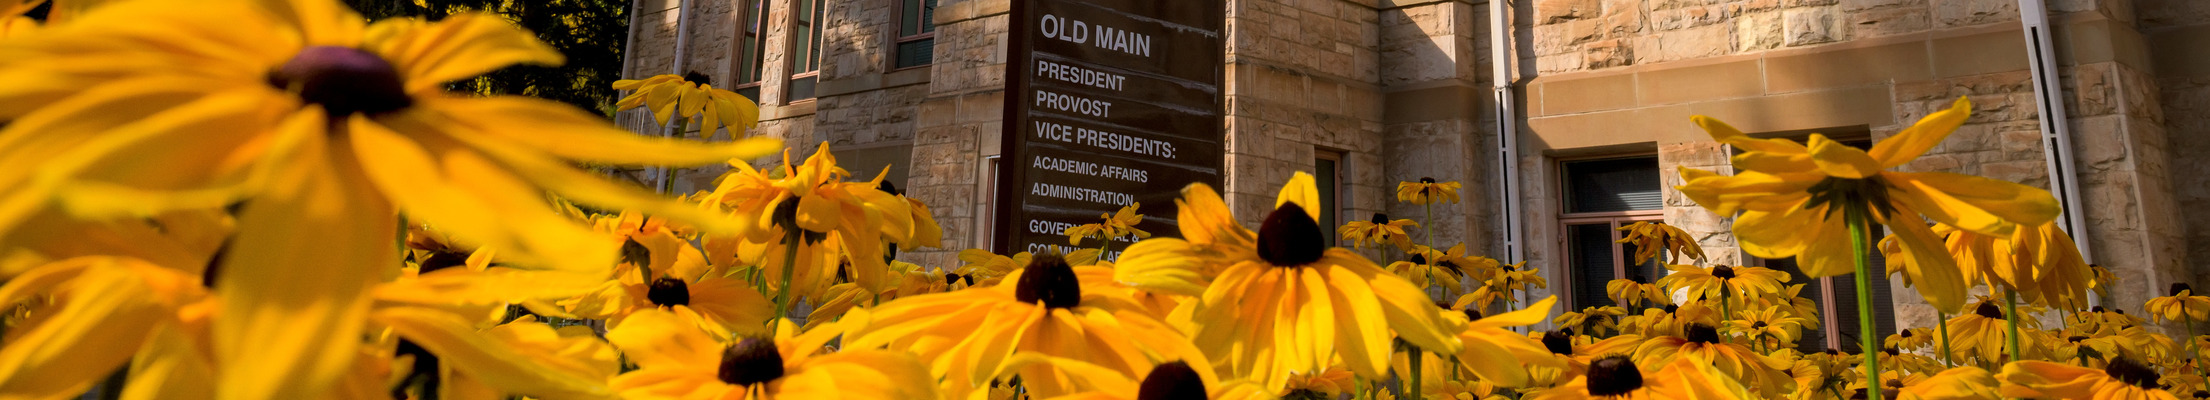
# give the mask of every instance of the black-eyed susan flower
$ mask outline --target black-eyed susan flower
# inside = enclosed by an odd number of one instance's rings
[[[1318,192],[1310,175],[1297,172],[1277,196],[1275,209],[1264,219],[1247,253],[1222,255],[1218,260],[1235,260],[1218,274],[1186,315],[1178,311],[1173,319],[1226,375],[1263,379],[1267,388],[1279,389],[1290,373],[1324,370],[1338,357],[1352,372],[1367,378],[1379,377],[1387,364],[1392,335],[1433,352],[1454,353],[1463,348],[1452,327],[1444,325],[1440,309],[1411,282],[1391,274],[1350,250],[1328,246],[1318,222]],[[1191,209],[1226,209],[1219,198],[1201,196],[1212,192],[1200,184],[1185,192],[1182,226],[1191,243],[1236,251],[1225,241],[1244,236],[1228,214],[1190,213]],[[1203,231],[1204,239],[1190,234],[1193,227]]]
[[[1377,248],[1383,244],[1389,244],[1404,252],[1413,252],[1413,247],[1407,228],[1418,227],[1417,223],[1408,219],[1389,219],[1386,214],[1374,213],[1371,221],[1351,221],[1338,228],[1338,233],[1342,238],[1352,240],[1354,249],[1364,249],[1370,243]]]
[[[1530,400],[1570,400],[1589,399],[1612,400],[1680,400],[1699,399],[1726,400],[1758,398],[1740,383],[1708,364],[1692,356],[1673,359],[1655,369],[1641,369],[1632,358],[1618,354],[1590,362],[1587,374],[1555,387],[1543,390],[1532,395]]]
[[[2144,304],[2152,322],[2160,322],[2166,319],[2188,323],[2210,320],[2210,296],[2203,296],[2192,294],[2191,285],[2184,283],[2172,283],[2167,296],[2156,297],[2149,300]]]
[[[1721,328],[1724,333],[1740,337],[1754,343],[1761,349],[1771,349],[1786,344],[1792,344],[1800,337],[1803,324],[1807,319],[1793,315],[1777,305],[1760,310],[1745,310],[1737,312],[1734,318],[1726,320]]]
[[[1813,277],[1844,275],[1853,272],[1853,243],[1846,220],[1882,224],[1898,234],[1905,254],[1914,261],[1923,275],[1913,278],[1930,303],[1942,310],[1953,311],[1964,308],[1966,284],[1954,262],[1920,217],[1968,230],[1993,235],[2008,235],[2019,225],[2035,226],[2052,221],[2060,209],[2048,191],[2000,180],[1940,172],[1893,172],[1886,169],[1904,165],[1937,145],[1968,118],[1971,102],[1961,98],[1948,109],[1936,111],[1865,152],[1815,134],[1805,144],[1783,139],[1757,139],[1714,119],[1698,116],[1693,119],[1716,140],[1746,151],[1731,162],[1741,172],[1731,177],[1692,168],[1680,169],[1686,184],[1679,187],[1683,194],[1722,216],[1741,213],[1733,226],[1744,253],[1770,259],[1794,257],[1805,273]]]
[[[1223,380],[1211,374],[1201,360],[1175,361],[1163,363],[1151,368],[1138,380],[1111,370],[1069,359],[1035,355],[1024,355],[1015,357],[1014,364],[1047,363],[1098,389],[1081,393],[1050,398],[1054,400],[1164,400],[1168,399],[1219,400],[1273,400],[1277,398],[1274,393],[1246,380]],[[1017,395],[1008,389],[1002,398],[993,392],[992,399],[1004,398],[1010,399]],[[1349,385],[1348,381],[1336,382],[1330,376],[1328,384]]]
[[[870,181],[849,182],[850,173],[837,165],[825,143],[802,163],[793,163],[786,152],[783,164],[765,173],[743,162],[731,162],[733,168],[706,200],[733,213],[743,226],[743,240],[752,246],[738,246],[742,259],[759,267],[765,276],[779,307],[798,297],[817,297],[845,259],[849,261],[848,277],[863,288],[879,289],[888,283],[886,244],[903,243],[913,238],[915,227],[909,203],[879,189],[885,175],[879,174]]]
[[[1983,300],[1973,307],[1971,312],[1957,315],[1947,322],[1949,333],[1949,342],[1955,352],[1982,360],[1993,362],[2006,360],[2006,341],[2008,337],[2008,321],[2002,309],[1989,300]],[[2022,318],[2018,325],[2023,329],[2038,329],[2038,320],[2034,318]]]
[[[1666,365],[1682,358],[1696,360],[1696,364],[1712,366],[1726,376],[1758,389],[1765,396],[1779,396],[1793,391],[1793,380],[1784,372],[1792,367],[1790,360],[1768,357],[1740,344],[1723,342],[1720,334],[1712,325],[1690,324],[1683,328],[1685,336],[1680,337],[1668,336],[1648,338],[1635,348],[1633,355],[1639,364]]]
[[[1484,310],[1496,301],[1503,301],[1508,305],[1513,302],[1515,292],[1523,293],[1532,288],[1547,288],[1547,281],[1538,268],[1527,267],[1524,261],[1518,263],[1508,264],[1495,263],[1493,268],[1488,268],[1482,283],[1470,296],[1476,298],[1473,303]]]
[[[1471,371],[1483,381],[1509,387],[1523,387],[1528,385],[1527,368],[1565,368],[1566,364],[1558,360],[1544,343],[1507,329],[1540,323],[1558,301],[1553,295],[1525,308],[1492,316],[1484,316],[1473,310],[1460,311],[1466,321],[1465,327],[1456,334],[1465,347],[1454,355],[1461,368]],[[1454,320],[1459,319],[1454,316],[1445,316]]]
[[[711,137],[716,130],[729,126],[733,136],[742,137],[744,131],[757,124],[759,116],[758,106],[755,101],[733,92],[713,87],[704,74],[693,71],[684,75],[664,74],[638,80],[618,80],[612,84],[612,89],[633,92],[616,103],[615,110],[627,110],[640,107],[647,107],[661,125],[666,126],[677,116],[700,121],[701,136]]]
[[[382,307],[371,313],[372,320],[390,332],[382,337],[389,343],[396,366],[383,381],[398,382],[388,393],[405,393],[421,398],[465,398],[472,394],[521,395],[544,398],[610,398],[615,394],[607,382],[619,372],[620,360],[613,347],[598,338],[588,326],[572,326],[556,329],[528,315],[483,329],[484,322],[447,310],[414,306]],[[385,394],[381,391],[369,391],[366,395]]]
[[[1616,243],[1629,243],[1637,246],[1634,260],[1636,265],[1643,265],[1661,253],[1668,255],[1666,263],[1685,263],[1687,259],[1701,260],[1705,258],[1702,249],[1693,236],[1678,228],[1659,221],[1639,221],[1616,229],[1627,233]]]
[[[1965,366],[1945,370],[1914,382],[1908,382],[1892,396],[1884,396],[1884,398],[1903,400],[1969,400],[1997,398],[2000,383],[1994,375],[1983,369],[1976,367]]]
[[[1625,279],[1615,279],[1606,283],[1606,292],[1610,299],[1621,304],[1631,305],[1650,305],[1661,306],[1670,304],[1670,297],[1663,288],[1658,285],[1646,282],[1639,276],[1632,276]]]
[[[355,337],[368,310],[365,290],[399,260],[390,239],[398,236],[397,215],[436,225],[471,243],[492,247],[517,264],[575,271],[611,267],[617,250],[545,204],[546,191],[597,207],[638,210],[725,228],[719,217],[579,169],[571,161],[624,165],[708,163],[755,156],[777,147],[772,139],[715,145],[639,137],[587,112],[555,102],[515,97],[452,96],[444,84],[515,64],[558,64],[561,55],[500,17],[467,13],[434,23],[407,19],[369,23],[337,2],[320,0],[254,2],[142,2],[99,8],[34,37],[0,42],[0,72],[16,89],[0,95],[0,119],[9,119],[4,163],[37,173],[0,174],[0,184],[12,190],[0,203],[0,231],[13,231],[24,217],[53,206],[90,218],[137,215],[168,209],[214,208],[246,199],[216,285],[224,290],[223,317],[213,326],[215,358],[227,362],[217,380],[223,398],[308,398],[321,396],[360,347]]]
[[[725,276],[709,268],[702,253],[689,242],[664,230],[652,230],[648,233],[633,230],[623,241],[624,256],[614,275],[589,292],[563,300],[559,304],[572,314],[586,318],[607,320],[609,327],[619,326],[631,315],[644,310],[666,309],[719,337],[738,335],[764,335],[765,322],[777,316],[766,298],[742,279]]]
[[[1398,201],[1408,203],[1422,205],[1428,205],[1436,203],[1458,203],[1460,198],[1458,192],[1462,185],[1457,181],[1439,182],[1432,178],[1423,177],[1416,182],[1400,182],[1397,187],[1396,194]]]
[[[1325,370],[1309,373],[1293,373],[1288,382],[1280,393],[1282,397],[1297,399],[1307,398],[1330,399],[1338,398],[1342,393],[1354,393],[1356,384],[1350,371],[1338,365]]]
[[[638,368],[615,377],[609,384],[624,398],[641,399],[897,398],[902,399],[936,398],[937,392],[925,366],[906,353],[858,348],[827,352],[825,346],[844,332],[834,326],[801,333],[783,320],[774,337],[748,337],[729,342],[718,341],[704,331],[668,312],[653,310],[633,315],[628,323],[609,331],[606,336]]]
[[[1618,318],[1626,314],[1626,309],[1616,306],[1590,306],[1578,311],[1560,313],[1552,322],[1563,329],[1569,329],[1578,334],[1594,336],[1601,336],[1607,333],[1616,333],[1620,330],[1617,324]]]
[[[1132,203],[1113,213],[1100,215],[1101,222],[1068,227],[1061,233],[1069,238],[1069,245],[1080,245],[1084,239],[1098,238],[1101,243],[1100,249],[1109,248],[1111,243],[1124,237],[1133,237],[1138,240],[1150,237],[1151,233],[1134,227],[1142,222],[1144,215],[1136,213],[1142,203]]]
[[[1691,294],[1709,300],[1725,299],[1736,303],[1780,293],[1782,284],[1792,279],[1787,273],[1762,267],[1732,267],[1725,265],[1716,265],[1710,268],[1703,268],[1691,265],[1667,265],[1672,273],[1659,279],[1657,284],[1665,287],[1668,292],[1677,292],[1685,289]]]
[[[1926,348],[1936,340],[1934,329],[1928,328],[1908,328],[1899,330],[1896,334],[1889,335],[1883,342],[1888,345],[1906,351],[1913,351]]]
[[[2158,387],[2159,374],[2155,369],[2123,357],[2114,359],[2106,366],[2100,369],[2085,368],[2044,361],[2029,360],[2007,363],[1997,377],[2002,383],[1999,392],[2005,397],[2113,400],[2176,400],[2176,396]]]
[[[882,304],[870,312],[855,309],[844,316],[853,325],[844,342],[855,348],[912,348],[939,378],[944,392],[958,398],[987,388],[988,381],[1020,375],[1029,393],[1046,397],[1094,390],[1071,378],[1048,362],[1016,367],[1007,360],[1026,353],[1071,359],[1130,376],[1141,375],[1160,362],[1202,357],[1179,332],[1150,316],[1149,311],[1112,285],[1112,269],[1098,266],[1070,266],[1062,257],[1047,254],[1034,256],[1029,265],[1006,276],[1006,283],[991,287],[916,296]]]
[[[1933,231],[1946,237],[1945,246],[1957,262],[1968,282],[1983,282],[1992,288],[2015,292],[2028,303],[2061,307],[2083,298],[2093,277],[2069,236],[2051,222],[2037,225],[2020,225],[2008,235],[1992,235],[1957,229],[1942,225],[1935,226]]]
[[[2112,273],[2110,269],[2099,264],[2088,264],[2088,268],[2093,279],[2089,284],[2089,288],[2099,297],[2106,297],[2110,296],[2110,288],[2118,284],[2120,280],[2117,274]]]
[[[0,305],[26,307],[31,317],[8,327],[6,342],[0,345],[0,397],[61,398],[76,396],[141,353],[150,353],[158,344],[147,342],[162,336],[193,343],[207,338],[205,330],[218,303],[196,273],[158,265],[133,257],[85,256],[65,259],[39,266],[0,285]],[[200,348],[192,344],[187,361],[205,363],[197,355]]]

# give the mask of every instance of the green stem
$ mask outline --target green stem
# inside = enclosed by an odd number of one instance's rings
[[[1439,253],[1443,251],[1435,249],[1435,243],[1432,232],[1432,226],[1433,222],[1432,215],[1432,204],[1430,203],[1425,205],[1425,217],[1422,226],[1429,251]],[[1430,268],[1437,263],[1436,257],[1430,257],[1426,254],[1421,254],[1425,263]]]
[[[1947,327],[1947,314],[1937,311],[1939,335],[1938,340],[1940,340],[1941,352],[1942,359],[1946,368],[1954,368],[1954,363],[1952,358]]]
[[[2022,361],[2022,348],[2020,340],[2020,333],[2017,320],[2024,317],[2019,314],[2017,307],[2016,290],[2007,288],[2005,292],[2006,310],[2006,323],[2008,331],[2006,339],[2008,346],[2008,354],[2011,362]]]
[[[2205,375],[2199,360],[2200,354],[2196,347],[2196,334],[2192,322],[2191,316],[2187,311],[2183,301],[2180,305],[2181,314],[2179,320],[2186,328],[2188,332],[2188,336],[2186,340],[2188,344],[2189,359],[2195,361],[2195,366],[2194,370],[2198,377],[2203,377],[2205,383],[2205,387],[2210,387],[2210,378]]]
[[[794,273],[797,254],[803,240],[801,229],[793,228],[785,228],[785,241],[786,249],[782,268],[781,285],[776,292],[774,314],[768,322],[771,331],[775,326],[775,322],[787,313],[790,301],[792,277]],[[787,201],[797,201],[793,199]]]
[[[1405,398],[1412,399],[1421,399],[1422,365],[1422,357],[1424,354],[1424,350],[1415,345],[1408,346],[1409,381],[1409,386],[1405,388],[1405,392],[1411,394]]]
[[[1863,213],[1853,211],[1844,213],[1854,255],[1855,272],[1854,276],[1857,296],[1861,343],[1861,352],[1866,360],[1862,365],[1866,379],[1870,382],[1880,382],[1880,377],[1877,356],[1880,350],[1877,341],[1882,339],[1876,336],[1871,304],[1869,246]],[[1873,390],[1866,390],[1869,400],[1882,400],[1882,395],[1875,385]]]

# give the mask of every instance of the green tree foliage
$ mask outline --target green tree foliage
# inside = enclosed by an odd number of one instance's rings
[[[454,82],[450,90],[475,93],[525,95],[565,102],[609,116],[618,97],[610,85],[621,77],[622,59],[628,28],[629,0],[343,0],[350,6],[372,20],[395,17],[416,17],[434,21],[461,12],[483,11],[501,15],[527,29],[565,55],[568,63],[560,67],[514,66],[495,71],[473,80]]]

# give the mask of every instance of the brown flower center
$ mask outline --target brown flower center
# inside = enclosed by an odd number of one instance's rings
[[[1261,225],[1257,237],[1257,252],[1260,258],[1275,266],[1286,267],[1304,266],[1320,260],[1328,247],[1322,229],[1301,206],[1293,202],[1283,204],[1272,212]]]
[[[1040,303],[1050,308],[1070,308],[1079,305],[1081,297],[1081,288],[1077,277],[1063,257],[1055,254],[1041,254],[1034,257],[1029,265],[1025,267],[1022,275],[1015,288],[1016,299],[1024,303]]]
[[[1711,273],[1712,276],[1722,279],[1732,279],[1736,277],[1736,275],[1733,268],[1725,265],[1719,265],[1712,268]]]
[[[657,306],[667,307],[678,306],[687,306],[690,300],[690,294],[687,287],[687,283],[682,280],[668,277],[661,277],[650,282],[647,294],[647,299]]]
[[[1643,386],[1643,378],[1638,368],[1626,355],[1614,355],[1602,358],[1590,364],[1586,378],[1588,394],[1597,397],[1621,396],[1629,394]]]
[[[2004,319],[2005,317],[2003,312],[1991,302],[1982,302],[1974,310],[1975,314],[1983,317],[1995,319]]]
[[[1146,376],[1140,385],[1136,400],[1192,399],[1207,399],[1209,394],[1200,376],[1183,361],[1174,361],[1156,366]]]
[[[1688,341],[1707,344],[1715,344],[1720,342],[1720,338],[1715,328],[1709,325],[1701,324],[1691,324],[1685,330],[1685,337]]]
[[[2156,388],[2160,379],[2160,374],[2149,367],[2137,363],[2125,357],[2113,357],[2103,370],[2113,379],[2144,389],[2151,389]]]
[[[322,105],[328,115],[335,117],[358,113],[375,114],[400,110],[412,105],[412,100],[406,93],[399,74],[394,66],[375,54],[355,48],[335,46],[312,46],[304,49],[268,76],[270,86],[296,94],[307,103]]]
[[[772,340],[761,338],[745,338],[735,345],[725,348],[717,376],[722,382],[734,385],[748,386],[770,382],[781,377],[785,373],[782,357]]]
[[[1541,340],[1546,349],[1555,354],[1570,355],[1574,353],[1573,344],[1571,337],[1567,332],[1562,329],[1545,333]]]

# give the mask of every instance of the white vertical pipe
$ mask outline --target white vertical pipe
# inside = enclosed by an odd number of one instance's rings
[[[2079,253],[2089,262],[2093,262],[2092,250],[2087,239],[2088,229],[2081,210],[2076,167],[2061,85],[2058,78],[2057,63],[2044,0],[2019,0],[2023,29],[2029,53],[2033,85],[2038,103],[2044,153],[2049,173],[2049,186],[2060,202],[2063,212],[2055,222],[2074,237]],[[2100,305],[2100,299],[2090,296],[2089,306]],[[2156,287],[2158,282],[2150,282],[2152,287]]]
[[[1509,8],[1503,3],[1507,0],[1489,0],[1492,77],[1495,126],[1499,144],[1499,156],[1502,174],[1502,184],[1499,193],[1500,213],[1505,222],[1505,248],[1503,254],[1503,263],[1515,263],[1525,261],[1523,212],[1520,208],[1520,174],[1518,166],[1518,141],[1513,79],[1511,75],[1511,49],[1509,35]],[[1525,305],[1528,300],[1524,294],[1516,301]]]
[[[682,76],[687,65],[687,55],[689,44],[688,26],[691,19],[687,15],[691,8],[688,0],[681,0],[677,10],[677,27],[675,35],[676,46],[670,74]],[[670,186],[666,183],[674,178],[672,168],[658,166],[654,183],[655,191],[663,191]],[[678,135],[677,129],[684,124],[666,124],[663,128],[662,137],[673,137]],[[680,120],[684,116],[678,115],[669,122]]]

